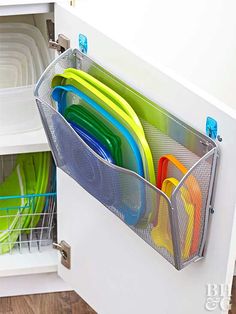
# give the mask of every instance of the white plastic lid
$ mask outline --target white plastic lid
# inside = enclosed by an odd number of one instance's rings
[[[34,39],[43,60],[43,63],[45,69],[49,64],[51,60],[51,59],[48,48],[46,42],[39,29],[32,25],[24,23],[1,23],[0,29],[0,33],[18,33],[25,34],[29,36]]]
[[[14,51],[6,51],[0,50],[0,60],[3,61],[7,60],[9,58],[16,60],[19,62],[22,70],[22,79],[21,85],[30,85],[34,82],[29,82],[29,68],[26,57],[22,54],[18,52]],[[1,81],[1,77],[0,79]]]
[[[28,35],[17,33],[0,33],[0,39],[1,43],[19,43],[25,45],[25,47],[29,48],[31,53],[32,54],[35,66],[36,74],[37,78],[39,78],[42,73],[44,69],[42,58],[39,52],[34,40],[30,37]]]
[[[33,61],[33,57],[31,53],[29,48],[22,44],[16,43],[12,43],[8,42],[10,43],[1,43],[1,49],[0,53],[3,54],[7,54],[12,55],[12,53],[14,54],[17,59],[17,57],[21,58],[22,62],[24,62],[23,59],[27,59],[26,60],[28,67],[28,83],[26,84],[30,85],[36,83],[36,75],[35,66]]]
[[[40,129],[42,126],[39,114],[33,94],[34,86],[26,86],[28,87],[5,88],[0,90],[0,135],[9,134],[14,134],[22,132],[27,132],[35,130]]]
[[[8,57],[4,57],[0,58],[0,73],[3,73],[2,72],[2,67],[11,66],[14,70],[14,75],[16,79],[16,85],[14,85],[15,87],[18,86],[26,85],[25,78],[25,73],[23,73],[22,63],[18,60],[14,58]],[[7,72],[5,76],[1,74],[0,79],[0,88],[6,87],[6,86],[5,81],[9,79],[8,74]],[[7,87],[12,87],[11,81],[10,83]]]

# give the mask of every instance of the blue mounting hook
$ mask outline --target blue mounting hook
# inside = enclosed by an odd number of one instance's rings
[[[215,140],[217,138],[218,128],[217,121],[214,119],[210,117],[207,117],[206,124],[206,134],[211,138]]]

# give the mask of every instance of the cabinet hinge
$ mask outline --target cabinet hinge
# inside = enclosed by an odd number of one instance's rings
[[[49,48],[54,49],[58,51],[58,53],[61,53],[70,48],[70,39],[64,35],[59,33],[57,41],[56,39],[55,41],[55,31],[54,24],[52,20],[48,20],[46,21],[47,25],[47,30],[49,41]]]
[[[74,7],[76,3],[76,0],[69,0],[69,5]]]
[[[70,245],[63,240],[58,244],[59,243],[53,243],[53,248],[58,250],[60,252],[61,256],[61,264],[65,266],[66,268],[70,269],[71,267],[71,249]]]

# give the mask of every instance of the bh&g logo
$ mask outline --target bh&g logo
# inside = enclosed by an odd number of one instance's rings
[[[215,311],[213,310],[219,309],[223,311],[227,311],[230,310],[231,306],[231,288],[229,285],[221,284],[207,284],[206,287],[206,292],[207,296],[205,306],[206,310],[211,311]]]

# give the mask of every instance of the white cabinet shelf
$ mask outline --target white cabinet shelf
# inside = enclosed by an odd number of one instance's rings
[[[33,294],[45,293],[65,291],[69,291],[72,290],[70,286],[63,281],[55,272],[50,273],[40,274],[25,275],[21,276],[1,277],[0,293],[0,297],[4,297],[13,296]]]
[[[13,250],[11,254],[1,255],[0,272],[0,277],[13,276],[33,274],[38,274],[42,273],[55,272],[57,271],[57,251],[53,250],[51,246],[43,248],[41,252],[37,251],[36,249],[31,252],[28,251],[28,248],[21,251],[21,254],[17,249]]]
[[[1,135],[0,138],[0,154],[2,155],[11,154],[24,153],[33,152],[48,151],[50,150],[48,144],[47,139],[45,133],[43,129],[40,129],[35,131],[23,133],[14,134],[10,135]]]

